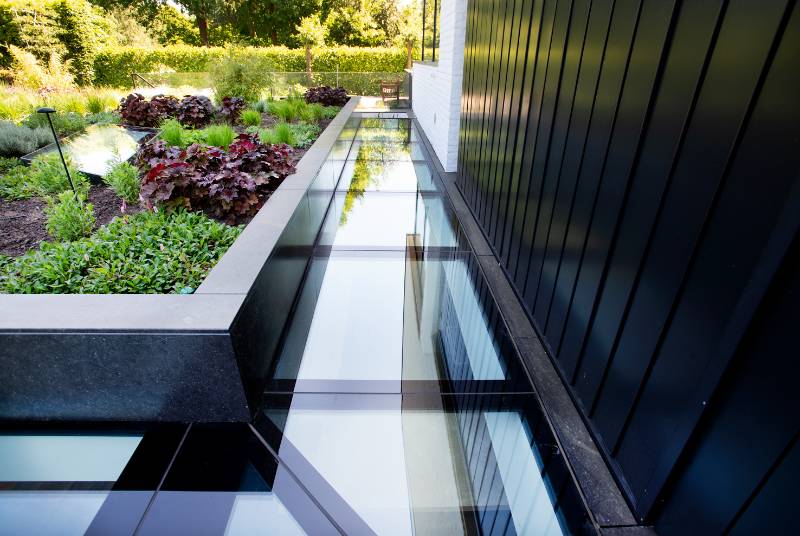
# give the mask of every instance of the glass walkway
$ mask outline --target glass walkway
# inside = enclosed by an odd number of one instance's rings
[[[205,424],[132,427],[47,427],[3,432],[0,442],[0,534],[242,534],[371,534],[388,535],[509,534],[551,535],[579,533],[591,530],[580,497],[473,255],[462,234],[414,123],[402,113],[363,113],[352,116],[307,195],[324,207],[324,219],[287,329],[269,371],[261,406],[252,424]]]

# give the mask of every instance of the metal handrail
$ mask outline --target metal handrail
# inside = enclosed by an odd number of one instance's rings
[[[132,81],[132,85],[135,89],[136,85],[136,79],[138,78],[150,87],[154,88],[158,87],[138,73],[132,71],[131,76]]]

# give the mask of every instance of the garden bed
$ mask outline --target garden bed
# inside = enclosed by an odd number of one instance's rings
[[[242,98],[223,97],[217,107],[205,96],[183,97],[158,96],[148,99],[133,93],[120,101],[118,122],[131,129],[161,128],[157,136],[141,144],[132,165],[122,162],[112,165],[103,180],[93,173],[94,185],[73,166],[71,174],[75,187],[68,183],[54,152],[33,158],[30,169],[4,161],[5,174],[0,177],[0,293],[82,293],[86,292],[135,293],[191,293],[278,186],[290,174],[318,135],[325,129],[339,109],[297,98],[281,101],[254,101],[248,108]],[[181,234],[182,210],[197,213],[192,222],[206,233],[187,233],[191,239],[172,241],[169,248],[157,241],[154,254],[139,244],[128,245],[129,263],[119,263],[117,257],[123,253],[103,244],[125,239],[126,223],[157,233],[150,221],[157,217],[135,214],[160,210],[166,214],[157,218],[165,233]],[[67,262],[77,249],[83,252],[86,262]],[[98,148],[96,159],[113,158],[112,152]],[[323,88],[321,96],[347,97]],[[142,236],[143,243],[158,237]]]
[[[155,421],[212,422],[249,420],[296,293],[323,214],[313,221],[296,215],[310,213],[307,191],[338,139],[359,99],[354,98],[346,105],[297,164],[297,171],[278,187],[193,294],[0,294],[0,368],[6,371],[4,396],[0,402],[0,420]]]

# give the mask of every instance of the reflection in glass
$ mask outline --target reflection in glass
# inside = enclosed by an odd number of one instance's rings
[[[84,173],[100,177],[104,176],[114,163],[127,160],[134,155],[141,141],[152,135],[154,131],[127,128],[122,126],[110,124],[90,125],[85,132],[62,142],[62,148],[75,164],[78,170]],[[54,143],[35,153],[37,155],[57,150]]]
[[[494,396],[490,395],[346,395],[296,394],[292,397],[277,395],[269,398],[257,427],[294,472],[318,475],[338,493],[376,534],[508,534],[554,535],[567,534],[581,526],[587,520],[556,444],[531,395]]]
[[[114,485],[142,440],[142,435],[120,435],[116,436],[56,434],[1,434],[0,439],[0,519],[0,534],[35,534],[40,535],[83,534],[89,527],[109,496]]]
[[[246,424],[200,425],[192,427],[137,533],[151,535],[176,534],[214,534],[237,535],[265,534],[335,534],[335,529],[323,512],[317,507],[282,464],[277,461]]]
[[[471,255],[458,253],[432,255],[422,258],[403,252],[336,252],[328,256],[317,256],[312,261],[292,319],[288,334],[266,390],[306,392],[378,392],[457,391],[466,389],[483,392],[526,391],[529,385],[502,324],[498,322],[495,305],[481,301],[480,296],[485,293],[485,283],[477,277],[476,262]]]
[[[352,249],[406,249],[410,235],[418,237],[418,245],[429,247],[459,248],[459,236],[453,214],[447,210],[441,197],[434,195],[402,193],[386,193],[364,192],[360,198],[348,193],[336,193],[320,239],[320,245]]]

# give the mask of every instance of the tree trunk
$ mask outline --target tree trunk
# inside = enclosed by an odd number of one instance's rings
[[[310,46],[306,46],[305,49],[306,66],[307,82],[309,87],[313,86],[312,67],[311,68],[312,60],[312,54]]]
[[[204,17],[197,16],[196,19],[202,45],[209,47],[208,25],[208,20]]]
[[[410,69],[411,67],[412,69],[413,59],[413,46],[409,44],[408,46],[407,44],[407,63],[406,67]]]
[[[271,16],[270,19],[272,29],[271,30],[270,35],[273,46],[278,46],[278,41],[277,32],[275,28],[275,23],[274,14],[276,10],[276,7],[274,3],[270,3],[269,8],[269,12]]]

